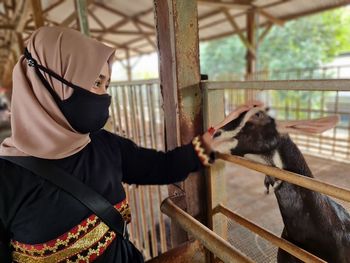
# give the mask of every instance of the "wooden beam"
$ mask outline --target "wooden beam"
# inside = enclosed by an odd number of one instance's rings
[[[256,9],[258,13],[265,17],[266,18],[271,22],[279,26],[283,26],[285,22],[284,20],[283,22],[283,20],[276,17],[267,12],[263,9],[261,8],[257,8],[259,9]]]
[[[43,10],[44,15],[46,13],[47,13],[61,4],[66,0],[59,0],[57,1]]]
[[[264,31],[260,34],[258,41],[258,45],[262,43],[265,38],[270,31],[273,25],[274,24],[270,23],[265,27]]]
[[[24,30],[25,24],[27,20],[29,17],[31,9],[31,5],[30,1],[27,1],[23,0],[17,4],[16,9],[12,23],[15,27],[15,31],[20,32],[21,32]]]
[[[75,1],[76,5],[76,11],[78,15],[79,26],[80,30],[84,35],[89,36],[90,36],[90,34],[87,14],[87,4],[88,6],[87,0],[77,0]]]
[[[143,31],[139,24],[134,21],[133,22],[135,26],[138,30],[140,34],[142,34],[150,45],[155,49],[157,48],[155,43],[152,40],[149,35],[143,34]]]
[[[94,14],[93,10],[89,9],[88,10],[87,9],[88,13],[101,28],[104,31],[108,30],[107,29],[106,27],[100,19]],[[91,33],[91,28],[90,31]]]
[[[11,23],[9,23],[13,25],[13,31],[9,31],[9,33],[6,37],[5,42],[11,43],[9,50],[8,61],[4,66],[3,74],[2,78],[3,82],[9,83],[9,79],[11,79],[12,73],[12,69],[15,63],[18,58],[23,52],[23,44],[19,40],[19,35],[16,33],[21,33],[24,29],[26,22],[29,17],[31,9],[31,5],[30,1],[26,1],[22,0],[23,1],[18,1],[15,10]],[[7,7],[6,10],[6,14],[8,15]]]
[[[200,4],[204,6],[208,6],[224,8],[228,8],[228,9],[232,8],[237,9],[241,9],[245,10],[250,8],[252,7],[251,2],[253,1],[229,1],[211,0],[197,0],[198,4]]]
[[[70,14],[65,20],[60,23],[60,26],[66,27],[70,27],[69,26],[77,17],[77,13],[74,9],[73,13]],[[87,0],[86,7],[88,8],[94,1],[95,0]]]
[[[127,20],[131,20],[134,21],[139,24],[143,25],[143,26],[154,30],[154,26],[148,23],[138,19],[138,17],[134,16],[129,16],[124,13],[120,11],[105,5],[105,4],[98,2],[96,2],[95,5],[104,9],[110,12],[118,15],[122,17],[127,18]]]
[[[44,24],[43,14],[42,11],[41,0],[31,0],[31,2],[33,17],[34,23],[36,28],[42,27]]]
[[[10,24],[0,24],[0,30],[14,30],[14,25]]]
[[[105,32],[100,32],[102,33],[98,36],[100,37],[104,37],[103,36],[110,31],[114,31],[116,32],[109,32],[111,33],[116,33],[116,35],[119,31],[118,28],[124,25],[133,19],[137,19],[140,16],[145,15],[151,12],[153,12],[153,8],[151,8],[140,12],[130,17],[123,17],[123,19],[113,24],[106,29]],[[152,29],[153,33],[154,31],[154,26]],[[132,34],[130,33],[125,33],[128,34]],[[154,32],[153,34],[155,34]]]
[[[124,49],[128,49],[140,55],[145,54],[145,53],[140,50],[136,49],[138,48],[134,48],[128,47],[128,46],[124,44],[120,44],[113,41],[112,40],[104,39],[101,37],[97,37],[98,40],[104,42],[108,43],[115,46],[115,47]]]
[[[131,81],[132,79],[132,69],[130,61],[130,54],[129,49],[125,49],[126,61],[126,65],[127,77],[128,81]]]
[[[223,13],[224,13],[227,19],[235,31],[236,32],[243,43],[250,52],[255,55],[255,49],[254,47],[243,34],[241,29],[239,27],[234,18],[229,14],[228,10],[224,9],[223,8]]]
[[[141,35],[154,36],[155,34],[155,32],[151,32],[147,31],[147,32],[144,31],[141,33],[138,31],[123,30],[111,29],[102,30],[98,29],[91,29],[90,32],[93,33],[99,33],[103,34],[105,33],[116,34],[133,35]]]
[[[247,48],[246,59],[246,76],[249,76],[256,71],[256,47],[257,45],[255,37],[256,21],[256,16],[255,18],[256,13],[252,10],[247,13],[247,23],[246,21],[247,27],[247,40],[251,48]]]

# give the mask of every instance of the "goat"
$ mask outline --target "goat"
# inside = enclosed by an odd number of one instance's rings
[[[306,189],[266,175],[264,183],[267,189],[272,185],[284,223],[284,227],[281,237],[329,262],[340,263],[350,263],[350,215],[344,208],[326,195]],[[308,177],[313,176],[302,154],[287,133],[279,132],[274,119],[267,114],[266,109],[260,107],[256,107],[247,112],[241,113],[238,118],[228,123],[214,133],[214,150],[223,153],[241,156],[257,162],[273,166]],[[303,262],[279,248],[277,258],[278,263]]]

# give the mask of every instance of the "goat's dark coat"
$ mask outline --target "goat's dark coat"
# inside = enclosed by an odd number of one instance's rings
[[[285,182],[281,182],[275,189],[275,194],[284,223],[285,227],[282,234],[283,238],[314,254],[328,262],[343,263],[350,263],[350,216],[346,210],[340,205],[325,195]],[[292,141],[288,135],[283,135],[279,134],[276,128],[275,121],[264,112],[258,112],[245,123],[240,125],[236,122],[243,120],[244,112],[234,123],[224,126],[219,133],[224,133],[240,126],[241,130],[231,140],[237,140],[237,146],[231,149],[231,154],[243,156],[246,154],[254,154],[259,156],[270,165],[274,165],[273,156],[278,153],[282,163],[283,169],[309,177],[313,176],[303,156],[298,148]],[[298,262],[302,262],[279,248],[278,255],[278,263]],[[268,175],[265,180],[266,187],[273,186],[276,180]]]

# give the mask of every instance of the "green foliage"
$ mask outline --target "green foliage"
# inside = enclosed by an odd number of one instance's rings
[[[263,43],[259,46],[258,59],[258,70],[281,70],[295,68],[316,67],[331,60],[340,53],[350,51],[350,11],[349,7],[330,11],[315,15],[302,18],[288,22],[282,27],[278,27],[274,26],[265,39]],[[237,36],[233,36],[226,38],[204,43],[201,46],[201,72],[208,74],[210,79],[227,80],[238,79],[234,73],[239,73],[243,74],[245,70],[245,48]]]

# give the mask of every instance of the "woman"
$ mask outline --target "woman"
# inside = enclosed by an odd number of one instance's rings
[[[184,180],[190,172],[196,171],[208,163],[207,154],[198,153],[203,147],[209,153],[213,129],[198,138],[192,143],[165,153],[138,147],[131,141],[101,129],[107,121],[110,97],[106,92],[110,79],[111,63],[115,50],[85,36],[74,30],[56,27],[43,27],[34,32],[28,42],[26,51],[14,68],[11,113],[12,136],[5,139],[0,148],[0,156],[32,156],[48,160],[92,188],[117,208],[125,221],[130,222],[130,213],[121,182],[132,184],[167,184]],[[0,159],[0,243],[1,263],[12,260],[16,262],[124,262],[142,261],[131,243],[108,228],[104,222],[68,193],[34,173],[6,160]],[[221,123],[218,127],[237,117],[239,113],[250,109],[252,105],[241,107]]]

